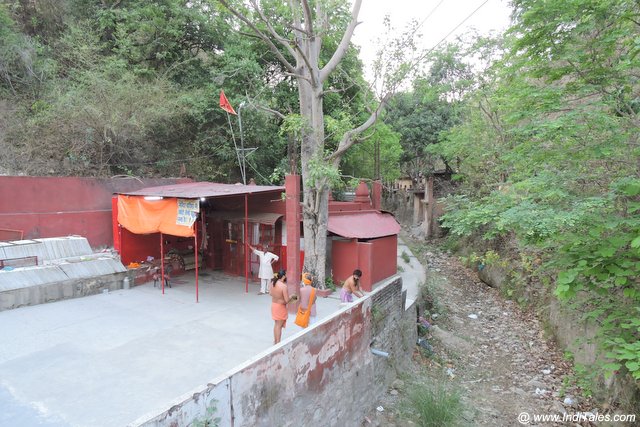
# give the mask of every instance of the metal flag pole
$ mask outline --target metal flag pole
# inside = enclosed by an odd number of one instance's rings
[[[242,126],[241,111],[245,103],[244,101],[240,103],[238,110],[238,117],[240,137],[242,157],[241,172],[244,186],[246,184],[246,155],[244,147],[243,132]]]
[[[232,137],[232,138],[237,156],[237,158],[243,182],[243,184],[246,184],[246,180],[244,171],[243,167],[243,163],[240,157],[240,151],[237,145],[235,138],[235,135],[232,126],[229,112],[226,112],[229,126],[231,131]]]
[[[248,277],[249,273],[248,252],[247,247],[248,249],[248,195],[249,194],[245,193],[244,208],[245,208],[244,227],[244,237],[243,235],[244,245],[245,279],[245,293],[248,293]]]

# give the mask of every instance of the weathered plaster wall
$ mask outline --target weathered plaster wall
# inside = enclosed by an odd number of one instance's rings
[[[204,420],[208,407],[215,407],[214,417],[220,417],[220,426],[319,426],[360,426],[365,413],[375,405],[377,397],[386,391],[389,384],[395,377],[397,369],[401,369],[410,363],[413,345],[417,339],[415,324],[416,320],[415,309],[404,310],[401,279],[396,276],[383,284],[365,298],[344,308],[331,317],[301,332],[208,384],[176,400],[175,404],[164,412],[143,417],[131,425],[177,427],[190,425],[194,419]],[[389,353],[389,358],[373,355],[370,347]]]

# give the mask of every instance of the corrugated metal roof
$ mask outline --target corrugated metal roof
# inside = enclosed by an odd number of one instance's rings
[[[64,258],[80,256],[92,254],[91,248],[86,238],[79,236],[67,236],[67,237],[35,239],[31,240],[23,240],[7,242],[0,242],[0,259],[24,258],[25,257],[37,256],[39,263],[50,260]]]
[[[277,213],[255,212],[249,212],[247,218],[248,222],[271,225],[273,225],[284,214]],[[244,212],[232,211],[212,211],[207,214],[207,218],[226,220],[232,222],[244,222]]]
[[[52,265],[17,268],[8,271],[4,269],[0,271],[0,292],[27,287],[50,284],[64,281],[72,279],[96,277],[127,271],[120,261],[110,258],[104,258]]]
[[[378,212],[361,212],[349,214],[335,214],[329,216],[328,227],[329,231],[340,236],[348,238],[358,238],[363,239],[380,237],[394,235],[398,234],[400,230],[400,225],[392,215]]]
[[[0,270],[0,292],[27,287],[48,284],[67,280],[68,276],[57,266],[34,266],[14,269],[9,271],[4,270]]]
[[[79,236],[70,236],[58,238],[36,239],[28,241],[0,242],[0,258],[5,259],[37,256],[40,265],[34,266],[0,270],[0,292],[32,286],[45,285],[73,279],[95,277],[127,271],[119,260],[101,253],[93,254],[86,238]]]
[[[0,242],[0,259],[22,258],[36,256],[38,257],[38,262],[40,262],[46,258],[47,254],[46,248],[42,242],[34,240],[18,240],[20,241]]]
[[[79,236],[68,236],[66,237],[39,239],[33,239],[43,243],[46,250],[46,256],[45,260],[50,260],[88,255],[92,254],[93,252],[86,238]]]
[[[205,182],[195,182],[193,183],[187,183],[144,188],[133,192],[119,193],[126,195],[166,197],[187,198],[193,199],[203,197],[216,197],[269,192],[280,192],[286,189],[281,186],[266,186],[233,184],[225,184]]]
[[[99,259],[70,263],[65,263],[58,266],[70,279],[81,278],[87,278],[97,276],[106,275],[126,271],[126,269],[120,262],[113,259],[108,259]]]

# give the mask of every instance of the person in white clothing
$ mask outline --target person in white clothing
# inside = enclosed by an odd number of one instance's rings
[[[273,277],[274,273],[271,265],[279,260],[278,256],[268,251],[268,246],[265,246],[265,251],[261,251],[250,245],[249,246],[254,254],[258,256],[260,264],[258,275],[260,279],[261,283],[261,289],[258,295],[268,294],[268,285]]]

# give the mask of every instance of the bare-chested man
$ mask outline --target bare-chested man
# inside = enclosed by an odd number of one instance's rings
[[[286,327],[286,322],[288,318],[287,303],[297,300],[297,295],[289,296],[286,284],[286,270],[280,270],[274,277],[269,292],[272,298],[272,317],[275,322],[274,329],[274,345],[281,341],[282,328]]]
[[[359,281],[362,276],[362,270],[356,269],[350,277],[346,279],[341,290],[340,298],[342,302],[348,303],[353,302],[353,295],[356,295],[357,297],[361,297],[365,294],[360,290],[360,285]]]

